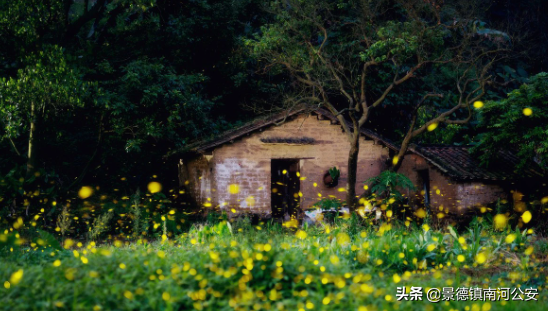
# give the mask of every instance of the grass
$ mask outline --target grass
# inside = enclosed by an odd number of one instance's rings
[[[427,226],[407,225],[394,222],[365,227],[352,219],[338,219],[334,224],[307,228],[287,228],[275,223],[253,226],[245,219],[230,223],[224,222],[196,224],[186,233],[167,239],[151,242],[142,239],[134,241],[111,240],[103,244],[91,242],[83,243],[68,239],[58,246],[44,233],[31,244],[10,250],[6,248],[0,252],[0,310],[285,310],[545,310],[548,300],[545,294],[548,244],[532,231],[496,231],[488,223],[476,221],[460,234],[448,227],[436,232]],[[538,288],[538,301],[453,301],[433,303],[425,301],[396,301],[397,286],[420,286],[424,289],[448,287],[505,287]],[[15,234],[6,232],[1,239],[13,239]]]

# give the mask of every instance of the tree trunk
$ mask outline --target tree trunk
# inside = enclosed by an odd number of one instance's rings
[[[357,168],[359,149],[359,132],[355,132],[351,141],[349,154],[348,161],[347,192],[346,197],[346,201],[349,208],[350,212],[354,212],[357,206],[356,193],[356,186]]]
[[[36,151],[36,118],[37,114],[36,113],[36,106],[34,102],[32,102],[31,105],[30,131],[29,135],[28,148],[28,155],[27,164],[26,177],[28,178],[34,174],[36,167],[36,158],[37,160]]]

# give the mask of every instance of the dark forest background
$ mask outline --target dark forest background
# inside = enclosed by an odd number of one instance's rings
[[[52,197],[70,197],[84,185],[91,185],[104,192],[130,196],[138,188],[145,189],[150,180],[160,180],[165,189],[177,188],[177,151],[194,141],[211,138],[254,117],[283,109],[284,98],[292,91],[294,80],[282,71],[263,71],[260,63],[247,48],[245,41],[261,33],[261,27],[274,21],[276,17],[264,1],[256,0],[148,0],[76,0],[36,0],[14,1],[1,0],[0,5],[0,172],[4,212],[15,195],[39,188]],[[500,82],[485,95],[483,101],[499,101],[539,72],[548,71],[548,1],[481,1],[470,1],[476,12],[477,22],[487,29],[495,29],[512,35],[513,55],[490,69]],[[396,141],[400,141],[408,123],[404,97],[393,97],[383,109],[383,113],[365,125]],[[444,126],[444,130],[425,134],[417,138],[414,142],[433,143],[476,144],[480,138],[480,113],[469,124]],[[32,163],[34,169],[29,176],[29,135],[34,132]]]

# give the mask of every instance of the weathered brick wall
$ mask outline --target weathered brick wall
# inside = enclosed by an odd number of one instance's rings
[[[188,195],[196,201],[191,203],[203,203],[207,202],[207,199],[212,197],[212,191],[214,188],[212,175],[213,167],[211,162],[207,158],[209,157],[203,155],[188,161],[181,160],[179,163],[179,184],[184,188]]]
[[[462,214],[467,207],[471,207],[475,206],[478,207],[486,205],[495,202],[500,198],[507,198],[507,194],[504,189],[500,186],[496,184],[487,184],[479,182],[464,182],[458,184],[457,188],[458,198],[458,205]]]
[[[414,193],[410,193],[409,196],[414,204],[418,204],[418,202],[423,200],[424,195],[420,193],[423,191],[423,186],[420,182],[421,179],[418,172],[419,170],[428,169],[430,188],[429,194],[431,210],[437,212],[442,210],[446,213],[449,211],[454,211],[457,205],[458,196],[457,195],[457,185],[444,175],[436,168],[431,165],[422,157],[415,154],[409,154],[405,156],[398,172],[406,175],[416,186],[418,190]]]
[[[408,154],[404,159],[398,172],[402,173],[408,177],[417,186],[418,191],[409,195],[416,205],[423,197],[420,193],[422,186],[418,171],[424,169],[428,169],[430,180],[430,189],[431,209],[437,211],[443,210],[446,213],[461,214],[466,213],[467,208],[486,205],[495,201],[499,198],[505,198],[506,194],[502,187],[494,183],[452,181],[449,177],[444,176],[439,169],[429,164],[423,157],[413,154]]]
[[[226,209],[234,208],[238,210],[257,212],[270,212],[271,198],[271,159],[300,159],[301,189],[302,194],[301,206],[307,207],[318,201],[320,193],[322,197],[333,195],[344,200],[345,193],[338,190],[346,186],[348,153],[350,146],[345,134],[339,125],[334,125],[328,120],[319,120],[315,114],[301,115],[278,126],[274,126],[238,139],[233,142],[215,148],[210,161],[211,175],[203,176],[194,193],[199,194],[202,204],[209,196],[214,206],[221,206]],[[363,182],[368,178],[378,175],[384,168],[384,162],[388,155],[388,149],[362,137],[360,141],[360,150],[358,164],[358,175],[356,188],[359,195],[363,190]],[[295,138],[309,137],[314,139],[316,143],[309,145],[280,144],[264,143],[259,139],[272,137]],[[328,188],[323,183],[323,177],[327,170],[334,166],[340,169],[341,175],[338,187]],[[198,180],[197,173],[204,170],[203,158],[189,161],[185,168],[191,183]],[[239,187],[238,194],[229,194],[228,186],[236,183]],[[203,182],[206,178],[211,180],[207,183]],[[203,189],[211,186],[211,190]]]

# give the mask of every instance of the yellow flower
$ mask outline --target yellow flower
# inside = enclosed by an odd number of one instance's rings
[[[503,214],[498,214],[493,218],[494,222],[494,225],[496,229],[503,229],[507,226],[508,220],[507,216]]]
[[[350,240],[350,236],[347,233],[341,232],[336,235],[337,243],[338,245],[343,246],[350,244],[351,238]]]
[[[487,258],[488,257],[484,254],[486,253],[478,253],[476,256],[476,261],[477,263],[482,264],[486,262]]]
[[[516,238],[516,235],[514,234],[510,234],[505,238],[505,242],[508,244],[512,243]]]
[[[524,254],[528,256],[532,254],[534,249],[532,246],[528,247],[524,252]]]
[[[301,239],[305,239],[307,237],[307,233],[305,231],[299,230],[298,230],[296,234],[297,238]]]
[[[459,255],[458,254],[457,259],[459,262],[464,262],[465,260],[465,256],[463,255]]]

